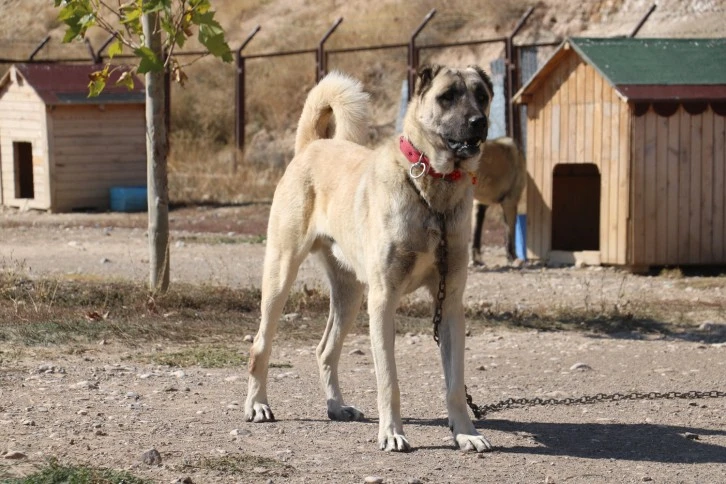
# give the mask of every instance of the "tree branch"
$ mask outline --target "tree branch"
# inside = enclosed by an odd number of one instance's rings
[[[174,23],[174,30],[173,34],[170,38],[168,49],[168,54],[166,59],[164,60],[165,68],[168,68],[173,55],[176,48],[176,43],[175,41],[177,33],[180,31],[184,18],[185,14],[186,0],[181,0],[181,4],[179,10],[179,16]],[[171,12],[171,18],[174,19],[173,12]]]

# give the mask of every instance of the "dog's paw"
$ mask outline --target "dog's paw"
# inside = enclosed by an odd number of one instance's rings
[[[327,412],[328,416],[330,420],[339,421],[359,421],[364,419],[364,413],[352,406],[339,406],[329,406]]]
[[[389,452],[407,452],[411,450],[411,447],[405,436],[401,434],[393,433],[394,434],[386,435],[383,438],[379,437],[379,449]]]
[[[269,405],[260,403],[253,403],[250,407],[246,408],[245,413],[245,420],[249,422],[261,423],[262,422],[270,422],[275,421],[275,417],[270,408]]]
[[[463,451],[467,452],[472,451],[479,453],[491,451],[493,449],[491,444],[487,439],[480,435],[459,434],[455,436],[458,447]]]

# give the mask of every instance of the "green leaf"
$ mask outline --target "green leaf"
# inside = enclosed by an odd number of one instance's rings
[[[121,9],[121,22],[125,24],[136,22],[140,21],[142,14],[142,9],[138,6],[132,6],[125,7]]]
[[[117,85],[121,85],[127,87],[128,90],[132,90],[134,87],[134,82],[132,73],[129,71],[124,71],[116,82]]]
[[[201,13],[205,13],[211,9],[211,5],[209,0],[190,0],[189,4],[192,9]]]
[[[173,21],[174,19],[170,18],[165,15],[160,16],[160,21],[162,29],[167,35],[166,46],[176,45],[182,48],[186,40],[186,36],[183,30],[183,24],[178,30]]]
[[[91,12],[84,15],[80,18],[79,23],[87,29],[89,27],[95,24],[96,19],[96,15],[92,12]]]
[[[106,80],[100,78],[95,80],[91,80],[88,85],[89,91],[88,98],[95,97],[101,94],[104,89],[106,84]]]
[[[65,5],[60,11],[58,16],[58,20],[65,22],[76,17],[76,9],[71,5]]]
[[[202,11],[195,10],[192,15],[192,22],[200,26],[205,25],[213,25],[220,26],[214,19],[214,12],[206,11],[202,12]]]
[[[108,54],[109,58],[112,58],[123,53],[123,43],[119,40],[118,39],[111,43],[108,49]]]
[[[89,76],[90,80],[88,87],[89,91],[88,97],[97,97],[104,89],[109,76],[109,65],[107,64],[102,71],[96,71],[92,72]]]
[[[199,40],[211,54],[222,59],[224,62],[231,62],[233,58],[230,48],[225,40],[223,31],[218,31],[207,26],[200,26],[199,35]]]
[[[138,67],[138,73],[143,74],[150,72],[159,72],[163,70],[164,66],[162,61],[156,56],[152,50],[144,46],[134,50],[135,55],[140,58],[140,63]]]
[[[81,30],[80,25],[75,24],[73,25],[69,25],[63,38],[62,42],[67,43],[72,41],[81,35]]]
[[[143,13],[152,13],[162,11],[162,10],[171,8],[171,0],[145,0],[142,7]]]
[[[62,6],[58,16],[58,19],[67,25],[67,29],[62,42],[69,42],[77,38],[84,36],[87,29],[96,24],[96,16],[93,9],[88,0],[74,0],[65,2],[58,4]]]
[[[199,32],[198,39],[206,48],[210,53],[226,62],[231,62],[233,58],[230,48],[225,39],[224,32],[220,24],[214,18],[214,12],[211,11],[206,13],[196,13],[192,15],[192,22],[199,26]]]

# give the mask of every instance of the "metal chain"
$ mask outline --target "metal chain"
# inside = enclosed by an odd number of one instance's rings
[[[439,330],[439,326],[442,321],[443,315],[443,305],[446,295],[446,277],[448,272],[447,253],[447,242],[446,221],[443,213],[436,213],[441,233],[440,240],[437,249],[437,268],[440,276],[439,283],[439,287],[437,295],[437,300],[433,318],[433,337],[438,346],[440,346]]]
[[[636,392],[627,394],[617,393],[607,394],[599,393],[594,395],[560,399],[548,398],[510,398],[493,404],[478,406],[470,402],[470,398],[467,393],[467,402],[474,412],[475,416],[479,419],[486,414],[511,408],[551,405],[576,405],[597,403],[601,402],[622,401],[670,399],[690,399],[721,398],[726,397],[726,392],[717,390],[695,391],[681,392],[673,391],[664,393],[658,392],[650,392],[646,393]]]
[[[437,249],[437,268],[440,276],[439,283],[439,287],[436,300],[436,305],[433,318],[433,338],[439,347],[440,346],[439,327],[443,317],[443,305],[446,295],[446,278],[448,271],[448,261],[447,238],[446,223],[445,214],[436,212],[440,229],[441,237]],[[481,419],[483,414],[477,405],[473,403],[473,400],[465,385],[465,392],[467,404],[474,414],[477,419]]]
[[[684,399],[726,398],[726,392],[716,390],[679,392],[673,391],[665,393],[657,392],[650,392],[646,393],[636,392],[627,394],[615,393],[609,394],[599,393],[595,395],[561,399],[549,398],[509,398],[496,403],[482,406],[476,406],[465,385],[466,402],[477,420],[482,419],[486,414],[511,408],[551,405],[576,405],[603,402],[633,400]],[[433,338],[440,347],[439,327],[443,318],[443,305],[446,295],[446,277],[448,272],[446,219],[443,213],[436,213],[441,233],[441,237],[437,249],[437,266],[440,278],[433,320]]]

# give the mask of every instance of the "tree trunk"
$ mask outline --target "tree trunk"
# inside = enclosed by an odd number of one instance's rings
[[[165,120],[165,94],[164,71],[159,72],[149,72],[145,73],[146,93],[146,122],[148,217],[148,236],[150,252],[150,271],[149,288],[153,294],[164,294],[169,287],[169,233],[167,168],[168,142]],[[151,13],[141,17],[146,47],[150,48],[159,59],[163,59],[161,33],[158,27],[157,14]]]

